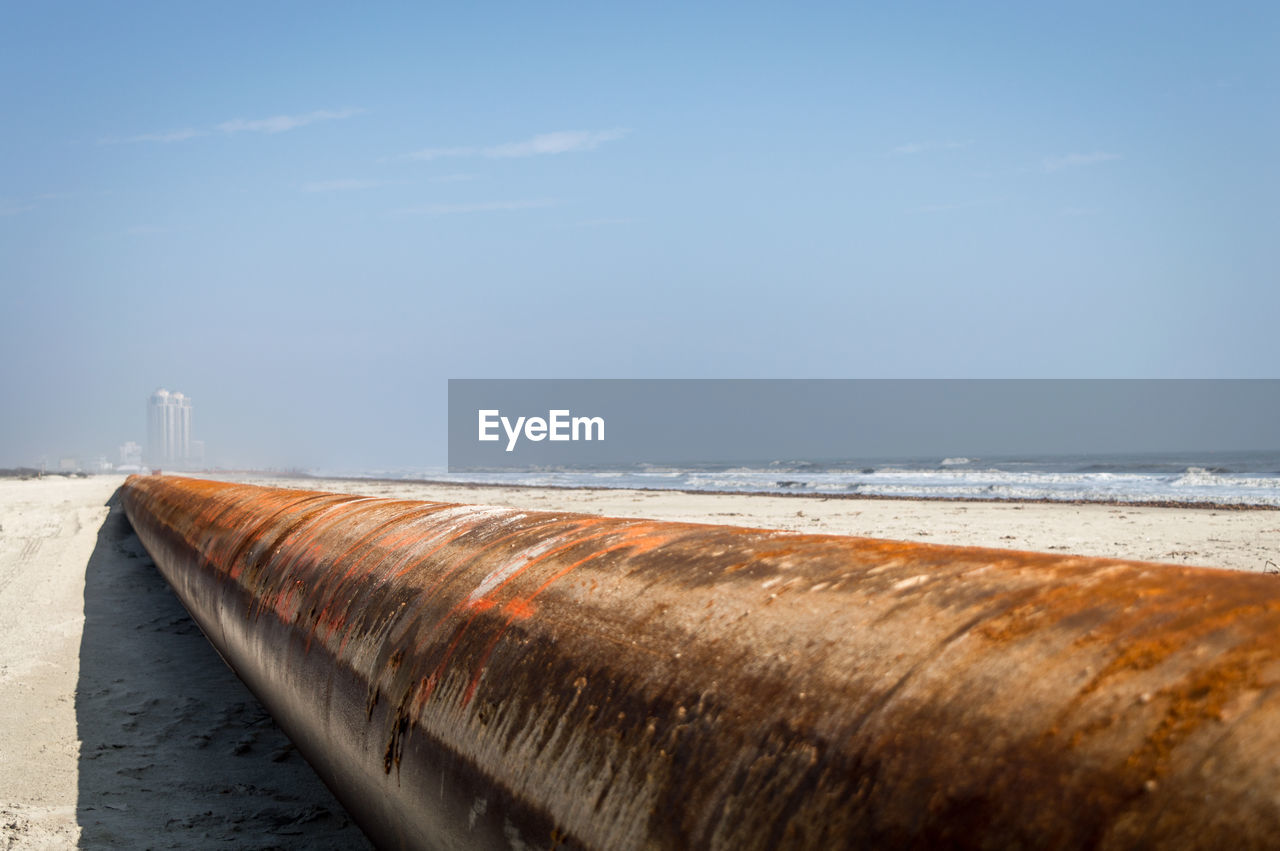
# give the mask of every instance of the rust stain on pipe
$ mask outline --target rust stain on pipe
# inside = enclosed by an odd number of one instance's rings
[[[126,512],[147,549],[202,629],[376,842],[386,847],[794,848],[997,848],[1271,847],[1280,833],[1280,583],[1274,577],[1168,565],[486,507],[390,500],[173,478],[134,476],[124,486]]]

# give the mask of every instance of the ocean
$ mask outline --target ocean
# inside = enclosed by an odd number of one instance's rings
[[[593,487],[778,494],[891,496],[895,497],[1246,505],[1280,507],[1280,451],[1253,452],[1152,454],[1083,456],[946,457],[825,461],[777,460],[731,464],[636,465],[622,468],[541,469],[522,472],[449,472],[439,469],[365,471],[361,476],[466,483],[575,487]]]

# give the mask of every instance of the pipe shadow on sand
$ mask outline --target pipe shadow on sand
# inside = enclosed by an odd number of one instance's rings
[[[118,490],[107,503],[110,509],[86,568],[83,635],[75,703],[80,749],[77,816],[81,831],[80,847],[201,847],[343,849],[371,848],[367,840],[261,706],[215,652],[156,569],[126,518]]]

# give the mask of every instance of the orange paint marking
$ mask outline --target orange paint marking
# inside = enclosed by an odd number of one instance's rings
[[[655,535],[648,531],[632,540],[629,533],[634,529],[652,530],[652,524],[647,523],[637,526],[624,527],[612,531],[624,534],[624,540],[604,549],[590,554],[572,563],[554,574],[525,599],[515,598],[504,609],[508,619],[496,632],[482,653],[475,670],[464,693],[464,706],[469,705],[491,656],[504,635],[515,622],[532,616],[534,612],[533,599],[555,582],[586,562],[623,549],[641,545],[636,554],[648,552],[673,540],[671,536]],[[601,535],[578,539],[579,543]]]

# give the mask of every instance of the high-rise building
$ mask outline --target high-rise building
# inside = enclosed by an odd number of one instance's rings
[[[164,389],[158,389],[150,398],[148,404],[148,426],[147,463],[156,466],[183,467],[191,461],[191,439],[193,407],[189,398],[178,392],[171,393]]]
[[[141,467],[142,461],[142,449],[140,445],[133,441],[128,441],[119,447],[119,465],[123,467],[129,467],[134,468]]]

